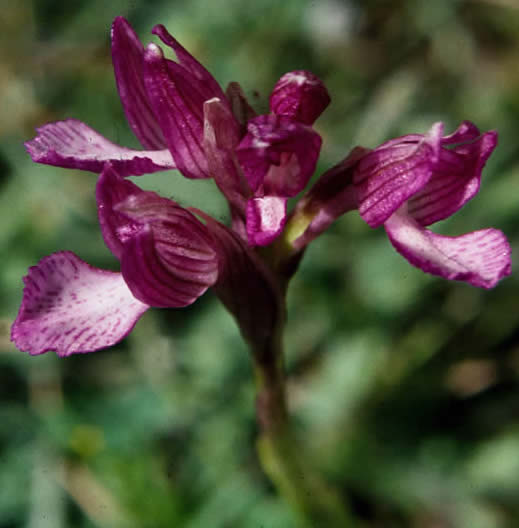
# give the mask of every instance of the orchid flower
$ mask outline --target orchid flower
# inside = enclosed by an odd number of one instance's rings
[[[93,268],[68,250],[45,257],[26,275],[22,305],[12,328],[12,339],[20,349],[36,355],[53,349],[60,355],[93,351],[113,345],[125,337],[148,308],[189,306],[211,286],[235,318],[244,337],[261,356],[284,321],[284,290],[306,246],[344,212],[357,210],[370,227],[384,226],[393,246],[412,264],[427,272],[489,289],[510,272],[510,248],[502,232],[486,228],[454,238],[433,234],[426,227],[453,214],[478,192],[482,168],[498,142],[496,132],[481,133],[474,125],[465,121],[452,135],[443,137],[443,125],[437,122],[426,135],[414,134],[391,140],[374,149],[356,148],[342,162],[325,172],[289,215],[286,202],[303,191],[314,172],[322,141],[312,125],[331,101],[323,82],[310,72],[299,70],[282,75],[270,95],[270,113],[258,116],[248,104],[238,84],[232,82],[225,94],[211,74],[160,25],[152,31],[177,54],[178,63],[164,58],[161,49],[153,43],[144,48],[128,22],[119,16],[112,26],[112,54],[117,86],[130,127],[146,150],[138,151],[115,145],[83,123],[73,119],[44,125],[26,146],[34,161],[100,173],[96,194],[100,226],[106,245],[120,262],[120,273]],[[142,189],[123,177],[175,168],[188,178],[213,178],[229,203],[233,225],[227,227],[199,210],[182,208],[175,202]],[[269,246],[269,252],[260,252],[256,246]]]
[[[296,238],[294,245],[301,248],[323,231],[340,215],[355,208],[370,227],[375,228],[383,225],[393,246],[413,265],[429,273],[453,280],[461,280],[478,287],[491,288],[511,271],[510,256],[511,250],[503,232],[490,228],[455,237],[441,236],[425,228],[452,215],[479,192],[482,169],[497,144],[497,133],[492,131],[481,134],[477,127],[469,122],[463,122],[453,134],[443,137],[443,123],[435,123],[426,135],[413,134],[387,141],[371,151],[357,146],[341,164],[329,170],[297,206],[295,215],[311,214],[312,218],[304,232]]]

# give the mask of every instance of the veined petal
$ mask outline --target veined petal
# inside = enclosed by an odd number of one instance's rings
[[[280,116],[285,116],[301,122],[307,125],[312,125],[330,103],[330,96],[323,82],[311,72],[303,70],[289,72],[282,76],[276,84],[270,97],[270,106],[273,113]]]
[[[100,177],[97,188],[99,219],[106,244],[121,261],[122,272],[134,295],[147,304],[159,307],[173,307],[184,306],[191,303],[217,280],[218,260],[213,245],[213,241],[206,228],[194,215],[171,200],[161,197],[153,192],[145,191],[121,177],[108,165]]]
[[[84,170],[99,173],[103,170],[104,164],[109,160],[122,176],[137,175],[176,168],[169,150],[159,150],[139,151],[126,148],[113,143],[82,122],[74,119],[66,120],[47,124],[37,129],[38,135],[30,141],[25,143],[26,148],[34,162],[56,166]]]
[[[266,246],[275,240],[282,232],[286,222],[287,214],[287,199],[274,196],[264,196],[266,197],[253,198],[248,201],[247,206],[247,233],[250,246]]]
[[[183,248],[168,246],[171,250],[170,254],[158,245],[151,227],[147,224],[143,230],[129,239],[125,246],[121,262],[121,270],[127,284],[135,297],[152,306],[159,307],[182,307],[191,304],[216,282],[218,275],[218,263],[215,253],[213,260],[202,259],[203,269],[200,265],[200,260],[189,253],[183,254]]]
[[[439,162],[434,170],[430,180],[423,189],[408,201],[408,213],[419,223],[425,226],[446,218],[456,212],[468,201],[476,195],[479,190],[482,170],[487,160],[497,144],[497,132],[491,131],[480,135],[479,130],[472,123],[464,122],[456,132],[441,142],[453,143],[451,138],[456,138],[457,142],[466,141],[449,149],[443,148],[441,149]]]
[[[153,28],[152,33],[156,35],[161,39],[163,43],[172,48],[176,55],[179,62],[195,79],[200,82],[191,84],[196,85],[204,96],[204,101],[216,97],[222,100],[226,100],[224,94],[218,83],[205,67],[201,64],[175,39],[171,36],[164,26],[159,24]]]
[[[479,130],[472,122],[468,121],[463,121],[455,131],[451,134],[442,138],[442,145],[448,145],[457,144],[465,142],[471,142],[478,138],[481,134]]]
[[[426,272],[452,280],[458,280],[467,282],[471,285],[488,289],[494,287],[500,279],[510,274],[511,268],[511,249],[503,233],[495,229],[484,229],[456,237],[449,237],[436,234],[424,228],[402,210],[393,214],[384,224],[390,240],[393,245],[410,263]]]
[[[67,356],[74,353],[91,352],[114,345],[126,336],[149,306],[134,298],[127,286],[121,274],[95,268],[84,262],[72,252],[66,251],[52,254],[42,259],[37,266],[31,267],[28,274],[24,279],[25,285],[21,308],[12,328],[11,338],[18,348],[34,355],[53,350],[60,356]]]
[[[443,124],[437,122],[425,136],[405,136],[385,143],[371,151],[358,162],[354,175],[354,182],[356,189],[360,215],[372,227],[377,227],[383,224],[405,201],[423,188],[428,182],[439,159]]]
[[[195,79],[186,77],[187,71],[181,72],[181,66],[170,63],[164,58],[161,49],[153,43],[146,48],[144,55],[144,78],[148,95],[178,170],[185,176],[189,178],[205,178],[210,177],[202,143],[203,137],[203,104],[205,99],[200,93],[201,82]],[[185,97],[190,90],[191,86],[191,96]]]
[[[261,194],[285,197],[293,197],[303,189],[314,172],[321,146],[321,138],[313,129],[289,118],[272,115],[259,116],[249,121],[247,134],[242,140],[236,150],[236,154],[249,184],[254,192],[260,191]]]
[[[144,49],[135,32],[127,20],[120,16],[114,19],[111,32],[112,50],[112,59],[118,91],[127,119],[135,135],[146,149],[166,149],[166,142],[153,111],[144,86],[143,59]]]

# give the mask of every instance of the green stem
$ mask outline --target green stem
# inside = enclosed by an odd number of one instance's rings
[[[261,465],[280,493],[295,510],[304,526],[333,528],[335,527],[346,528],[357,526],[342,499],[310,470],[308,457],[304,455],[291,428],[287,409],[281,331],[272,337],[269,350],[253,350],[253,354],[257,389],[256,409],[260,433],[257,444],[258,452]]]

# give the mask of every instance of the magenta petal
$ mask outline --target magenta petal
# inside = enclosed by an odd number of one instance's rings
[[[219,85],[212,75],[175,39],[169,33],[163,25],[157,25],[153,28],[152,33],[158,36],[165,44],[173,49],[181,66],[193,76],[192,84],[197,87],[199,91],[203,94],[205,100],[215,97],[225,101],[224,94]],[[193,82],[196,80],[200,82]]]
[[[259,198],[253,198],[248,201],[247,206],[247,231],[249,244],[252,246],[265,246],[269,244],[281,234],[286,223],[287,211],[287,199],[273,196],[267,196]]]
[[[301,122],[308,125],[312,125],[330,103],[330,97],[324,84],[319,78],[309,71],[300,70],[287,73],[280,78],[276,84],[270,97],[270,106],[273,113],[280,116],[285,116]]]
[[[511,270],[511,250],[509,244],[501,231],[489,228],[473,232],[457,237],[442,236],[431,232],[422,227],[404,212],[399,211],[391,216],[385,224],[386,230],[392,244],[410,263],[426,272],[443,277],[447,279],[464,281],[474,286],[485,288],[493,288],[500,279],[510,274]]]
[[[428,182],[439,159],[443,125],[437,122],[425,136],[405,136],[384,143],[364,156],[357,165],[354,175],[354,182],[356,189],[360,215],[372,227],[377,227],[384,223],[406,200],[424,187]]]
[[[408,213],[419,223],[425,226],[446,218],[458,210],[478,192],[480,184],[481,172],[487,160],[497,144],[497,132],[491,131],[479,136],[479,131],[475,126],[465,121],[450,138],[455,137],[459,140],[471,141],[460,144],[448,149],[442,147],[439,161],[428,184],[408,201]],[[476,139],[472,136],[477,132]],[[465,133],[459,132],[465,128]]]
[[[249,184],[254,192],[261,189],[261,194],[287,197],[293,197],[303,189],[314,172],[321,145],[321,138],[313,129],[291,119],[274,115],[262,115],[249,121],[247,134],[240,143],[236,151],[237,156]]]
[[[127,240],[121,262],[121,271],[128,285],[134,296],[152,306],[159,307],[182,307],[191,304],[216,282],[218,274],[218,267],[216,255],[201,252],[197,253],[190,248],[177,245],[160,245],[155,238],[151,227],[147,226],[141,232]]]
[[[145,191],[121,177],[108,165],[100,177],[97,188],[98,212],[104,239],[108,247],[121,261],[122,272],[133,294],[146,304],[161,307],[173,307],[184,306],[191,303],[216,281],[218,272],[218,262],[212,239],[204,225],[191,213],[174,202],[149,191]]]
[[[74,353],[92,352],[113,345],[123,339],[132,329],[138,320],[149,307],[133,297],[121,274],[94,268],[83,261],[73,253],[65,251],[47,256],[40,261],[37,266],[31,267],[28,274],[24,279],[25,285],[21,308],[12,327],[11,338],[18,348],[34,355],[53,350],[60,356],[67,356]]]
[[[101,172],[105,163],[109,160],[122,176],[137,175],[175,168],[170,152],[166,150],[137,151],[114,144],[80,121],[72,119],[47,124],[37,129],[38,136],[24,144],[33,161],[55,166],[85,170],[97,173]]]
[[[148,149],[162,149],[166,148],[166,142],[153,111],[144,86],[143,67],[143,59],[144,49],[135,32],[128,22],[120,16],[114,20],[111,31],[112,49],[112,58],[117,86],[121,101],[128,121],[134,133],[144,147]]]
[[[144,55],[144,67],[145,85],[155,113],[157,117],[178,170],[185,176],[189,178],[205,178],[210,177],[202,143],[203,137],[203,104],[206,98],[201,95],[200,80],[191,77],[187,71],[180,66],[173,63],[168,64],[159,47],[151,43],[147,48]]]
[[[470,142],[476,139],[480,136],[480,131],[472,122],[468,121],[463,121],[455,131],[451,134],[442,138],[442,145],[448,145],[457,144],[465,142]]]

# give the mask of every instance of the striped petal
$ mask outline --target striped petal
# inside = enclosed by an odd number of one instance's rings
[[[113,143],[82,122],[74,119],[69,119],[47,124],[37,129],[38,134],[34,139],[24,144],[34,162],[56,166],[83,170],[100,173],[106,162],[111,162],[121,175],[138,175],[176,168],[169,150],[157,150],[139,151],[126,148]]]
[[[135,32],[128,22],[120,16],[113,21],[111,32],[112,50],[112,59],[117,87],[122,104],[128,121],[135,135],[146,149],[155,149],[160,150],[166,148],[166,142],[153,111],[144,86],[143,67],[143,61],[144,49]]]
[[[426,136],[406,136],[384,143],[364,156],[357,165],[354,175],[354,179],[360,215],[372,227],[377,227],[383,224],[405,201],[423,188],[430,181],[435,165],[438,164],[443,127],[442,123],[436,123]]]
[[[145,51],[144,58],[144,76],[147,92],[173,158],[177,167],[184,176],[190,178],[206,178],[210,176],[202,144],[203,136],[203,104],[206,100],[203,94],[202,83],[192,77],[186,69],[179,65],[165,59],[160,48],[153,44],[149,44]]]
[[[505,237],[501,231],[489,228],[473,232],[457,237],[449,237],[436,234],[431,232],[420,225],[402,209],[390,216],[388,221],[384,224],[391,243],[410,263],[424,271],[447,279],[464,281],[474,286],[490,289],[495,286],[500,279],[510,274],[511,270],[511,249]]]
[[[42,259],[37,266],[31,267],[28,274],[24,279],[25,285],[22,303],[19,313],[12,327],[11,338],[18,348],[33,355],[53,350],[60,356],[67,356],[71,354],[91,352],[114,345],[128,334],[149,306],[134,298],[127,286],[121,274],[103,270],[92,267],[71,252],[65,251],[52,254]]]
[[[135,185],[119,176],[109,165],[100,177],[97,190],[99,217],[104,239],[108,246],[121,261],[121,271],[134,296],[147,304],[158,307],[176,307],[190,305],[216,281],[218,274],[218,262],[212,239],[204,225],[191,213],[174,202],[149,191],[143,191]]]
[[[303,70],[299,70],[286,73],[277,82],[270,97],[270,107],[273,113],[280,116],[286,116],[308,125],[312,125],[330,103],[330,97],[326,88],[321,80],[311,72]]]
[[[482,169],[497,144],[497,132],[493,131],[487,132],[481,135],[476,127],[469,123],[464,123],[454,134],[442,140],[442,144],[454,143],[453,137],[459,144],[449,149],[441,148],[439,163],[435,168],[430,180],[425,187],[408,201],[408,212],[419,224],[426,226],[448,217],[457,211],[468,201],[476,195],[479,190]],[[459,133],[460,128],[466,128],[466,133]]]
[[[196,60],[177,40],[172,37],[163,25],[159,24],[153,28],[152,33],[156,35],[161,39],[163,43],[172,48],[176,55],[179,63],[190,75],[192,80],[192,84],[202,95],[205,101],[206,100],[216,97],[224,101],[225,96],[218,83],[205,67]]]

